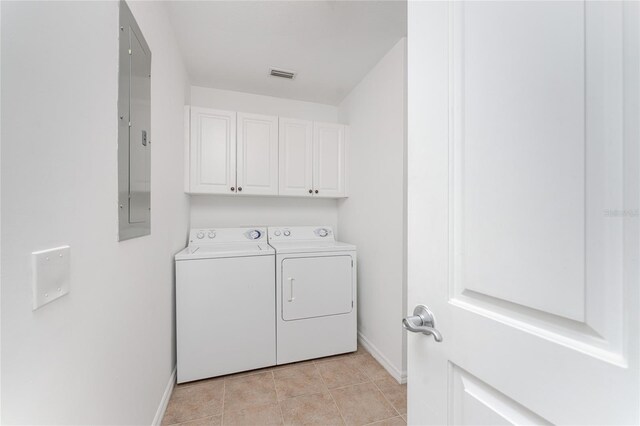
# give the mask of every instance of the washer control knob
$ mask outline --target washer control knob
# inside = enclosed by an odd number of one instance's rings
[[[201,231],[197,233],[197,238],[200,239],[204,238],[204,232]]]
[[[210,238],[214,238],[216,237],[216,233],[213,231],[209,231],[208,233],[208,237]]]
[[[318,230],[318,235],[321,237],[326,237],[328,234],[329,233],[327,229],[322,228]]]
[[[280,236],[281,235],[281,231],[277,230],[274,232],[275,237],[276,236]]]
[[[286,230],[283,232],[284,236],[290,236],[290,234],[291,234],[289,230]]]
[[[250,239],[251,239],[255,240],[260,238],[261,236],[261,232],[257,230],[251,230],[248,235]]]

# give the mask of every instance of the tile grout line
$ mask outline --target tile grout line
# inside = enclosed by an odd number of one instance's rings
[[[363,374],[367,377],[368,377],[371,382],[374,380],[371,375],[370,375],[363,369],[356,364],[356,368]]]
[[[355,370],[356,370],[364,375],[365,379],[365,380],[348,384],[334,387],[330,389],[327,385],[327,390],[336,390],[346,388],[346,387],[358,385],[367,383],[372,381],[368,374],[367,374],[359,368],[355,366]],[[320,372],[320,375],[324,383],[324,379]],[[317,369],[317,364],[316,367]]]
[[[275,374],[273,370],[271,370],[272,379],[275,393],[276,395],[276,404],[277,404],[281,419],[281,424],[284,426],[285,422],[284,420],[284,416],[280,402],[279,396],[278,395],[278,391],[275,380]]]
[[[280,403],[278,403],[279,410],[281,417],[282,425],[285,425],[284,416],[282,409],[282,407]]]
[[[401,417],[402,415],[395,406],[388,398],[384,392],[380,389],[376,382],[376,380],[384,380],[384,378],[375,379],[371,376],[365,371],[361,369],[361,372],[366,375],[365,376],[369,377],[370,381],[382,395],[384,399],[392,408],[397,414],[397,415]],[[375,362],[379,364],[375,358],[374,360]],[[389,417],[391,418],[396,417],[398,416],[392,416],[394,417]]]
[[[274,388],[275,394],[276,392],[276,403],[279,404],[280,402],[278,387],[275,381],[275,374],[272,370],[272,377]]]
[[[375,382],[372,376],[369,374],[356,363],[355,368],[363,374],[369,380],[358,384],[372,383],[377,391],[382,395],[384,400],[388,403],[396,414],[389,417],[383,419],[377,420],[373,423],[382,421],[397,417],[401,417],[401,414],[399,412],[386,396],[380,389]],[[364,354],[357,355],[353,354],[352,355],[353,358],[363,357],[366,355]],[[356,385],[354,384],[350,385],[344,386],[334,389],[340,389]]]
[[[176,423],[172,423],[165,426],[178,426],[188,422],[202,420],[210,417],[214,417],[218,416],[214,414],[214,415],[208,414],[210,415],[205,415],[201,417],[185,419]],[[161,421],[161,426],[164,419],[164,415]],[[223,384],[223,397],[224,395],[224,382]],[[222,420],[222,416],[220,413],[221,418]],[[223,398],[223,402],[224,404],[224,400]],[[165,411],[165,415],[166,417],[166,413]]]
[[[360,385],[364,384],[371,383],[371,380],[367,378],[367,380],[361,382],[357,382],[346,385],[334,387],[335,388],[329,388],[327,387],[328,390],[340,390],[348,387]]]
[[[314,363],[322,381],[331,399],[335,406],[342,421],[345,426],[347,425],[347,423],[336,401],[326,383],[321,373],[317,367],[318,366]]]
[[[380,420],[375,421],[371,423],[368,423],[362,426],[371,426],[377,424],[386,420],[394,419],[399,417],[402,418],[402,416],[394,416],[392,417]]]
[[[205,416],[191,419],[187,419],[183,421],[177,423],[173,423],[169,425],[165,425],[168,426],[175,426],[182,425],[182,424],[194,421],[202,420],[211,417],[216,417],[216,415],[209,415]]]
[[[385,394],[378,386],[375,382],[376,381],[372,381],[373,384],[383,397],[385,400],[392,408],[397,414],[399,416],[402,416],[402,414],[398,411],[393,403],[389,400]],[[397,416],[393,416],[396,417],[398,417]]]
[[[277,390],[275,384],[275,376],[273,371],[264,371],[259,374],[270,374],[273,382],[273,389],[276,394],[276,402],[267,402],[253,403],[243,407],[237,408],[230,409],[230,413],[235,413],[247,410],[251,408],[258,407],[262,407],[271,406],[275,404],[279,405]],[[225,382],[224,394],[226,398],[226,380]],[[224,403],[223,406],[223,412],[227,412],[224,409]],[[243,376],[239,378],[244,378],[248,376]]]
[[[223,382],[223,395],[222,406],[221,410],[222,410],[220,422],[221,422],[221,425],[224,425],[224,410],[226,395],[226,379],[224,379]]]
[[[312,363],[309,365],[314,367],[315,372],[325,387],[322,390],[314,392],[306,393],[295,395],[281,399],[278,396],[278,405],[286,401],[308,396],[317,395],[327,394],[329,390],[325,383],[319,370],[316,364]],[[277,385],[276,386],[276,394],[278,394]],[[275,378],[275,371],[274,373],[274,380]]]

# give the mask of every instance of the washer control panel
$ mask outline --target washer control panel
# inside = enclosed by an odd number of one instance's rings
[[[329,229],[325,228],[319,228],[314,231],[317,236],[321,238],[324,238],[328,236],[331,232]]]
[[[268,235],[269,241],[285,241],[308,240],[328,240],[333,241],[335,240],[333,231],[330,226],[303,226],[299,227],[268,227]]]
[[[249,229],[245,234],[246,237],[251,240],[258,240],[262,237],[263,233],[261,230],[255,229]]]
[[[247,242],[254,241],[263,242],[266,240],[267,232],[266,228],[254,227],[256,228],[207,228],[191,229],[189,236],[189,245],[196,244],[224,243],[235,242]]]

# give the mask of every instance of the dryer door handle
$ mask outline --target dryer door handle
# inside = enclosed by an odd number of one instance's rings
[[[295,300],[294,293],[294,281],[295,279],[291,277],[288,278],[288,279],[290,283],[290,296],[288,300],[288,302],[292,302]]]

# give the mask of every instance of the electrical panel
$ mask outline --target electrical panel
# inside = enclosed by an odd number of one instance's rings
[[[151,192],[150,188],[151,154],[150,113],[151,108],[150,91],[151,69],[151,52],[129,8],[123,0],[120,4],[119,53],[118,139],[118,180],[119,198],[118,202],[119,222],[119,241],[125,240],[150,234],[150,208]]]

